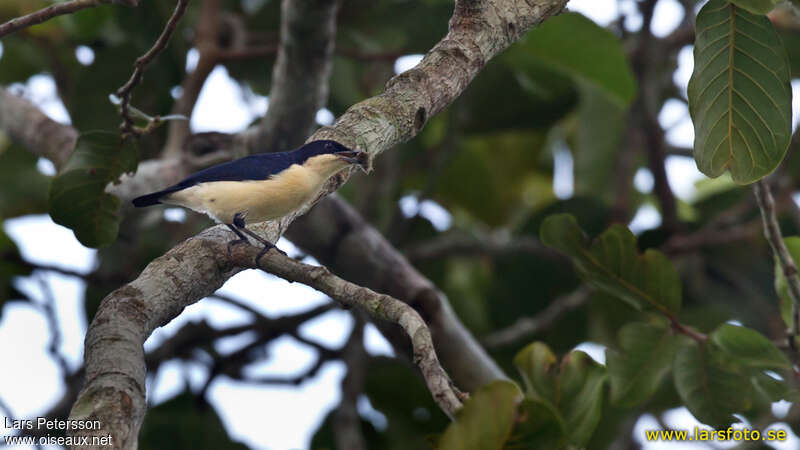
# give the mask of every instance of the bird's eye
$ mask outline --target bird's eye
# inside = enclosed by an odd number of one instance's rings
[[[325,149],[328,150],[332,149],[333,147],[332,143],[329,142],[325,144]]]

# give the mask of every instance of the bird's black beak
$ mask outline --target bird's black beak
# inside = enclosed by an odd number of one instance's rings
[[[336,156],[350,164],[357,165],[365,172],[369,171],[368,170],[369,160],[369,156],[367,152],[361,151],[357,151],[349,150],[335,153]]]

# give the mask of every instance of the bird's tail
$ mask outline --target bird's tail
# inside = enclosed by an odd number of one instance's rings
[[[132,200],[133,205],[136,207],[145,207],[159,204],[161,203],[160,199],[167,193],[164,191],[157,192],[138,197]]]

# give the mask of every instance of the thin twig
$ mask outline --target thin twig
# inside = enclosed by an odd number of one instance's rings
[[[49,284],[43,276],[38,276],[37,278],[43,297],[43,301],[40,306],[48,323],[50,331],[50,340],[48,346],[48,351],[62,370],[65,375],[71,373],[67,362],[60,350],[60,346],[63,341],[55,308],[55,297]]]
[[[456,387],[439,363],[428,327],[419,314],[410,306],[390,296],[378,293],[340,278],[333,274],[322,266],[311,266],[295,260],[276,251],[269,251],[260,260],[260,264],[256,265],[253,260],[259,250],[253,247],[240,245],[232,251],[231,260],[240,267],[259,268],[287,280],[305,284],[326,294],[338,302],[349,307],[357,306],[364,309],[373,318],[389,321],[400,325],[409,337],[413,348],[414,361],[420,370],[435,401],[445,413],[452,418],[462,406],[461,399],[465,397]]]
[[[482,343],[489,349],[510,345],[541,331],[549,328],[563,315],[580,307],[588,300],[590,291],[586,287],[582,287],[569,294],[559,297],[552,302],[543,310],[534,316],[521,318],[509,327],[497,331],[482,339]]]
[[[660,249],[664,254],[671,255],[686,254],[694,252],[705,247],[724,245],[745,240],[750,239],[757,235],[758,222],[748,222],[740,225],[726,228],[706,227],[689,234],[675,234],[662,245]]]
[[[787,281],[789,295],[792,300],[792,322],[787,333],[788,344],[794,351],[798,351],[796,339],[800,334],[800,279],[796,265],[784,242],[775,211],[775,203],[768,184],[762,180],[753,184],[753,188],[762,216],[765,236]]]
[[[446,257],[480,255],[501,256],[515,254],[528,254],[545,258],[559,258],[560,254],[544,246],[538,239],[527,236],[520,236],[507,239],[493,234],[479,235],[471,235],[455,233],[446,233],[404,249],[404,253],[409,260],[415,262],[434,260]]]
[[[120,108],[123,121],[121,128],[123,135],[135,135],[142,134],[142,130],[137,129],[133,124],[133,120],[129,114],[129,106],[132,89],[141,81],[143,72],[146,67],[166,46],[178,22],[183,15],[190,0],[178,0],[176,7],[161,34],[150,50],[136,60],[134,64],[134,71],[128,81],[116,91],[116,95],[121,99]]]
[[[222,301],[242,310],[246,311],[252,314],[256,319],[263,320],[269,320],[263,313],[250,305],[241,300],[235,298],[230,296],[218,293],[216,293],[209,297]]]
[[[185,116],[191,118],[195,105],[208,77],[220,61],[217,55],[220,51],[221,36],[219,35],[220,23],[220,0],[204,0],[201,4],[196,24],[194,28],[195,39],[193,43],[198,55],[197,63],[194,69],[186,76],[181,84],[181,93],[173,105],[171,113]],[[187,148],[184,144],[190,133],[189,121],[172,121],[169,125],[166,141],[162,155],[164,159],[176,158],[188,154]]]
[[[108,4],[113,2],[130,6],[137,6],[139,0],[74,0],[68,2],[58,3],[26,15],[12,19],[0,25],[0,37],[13,33],[21,29],[38,24],[60,15],[70,14],[86,8],[94,7],[103,4]]]

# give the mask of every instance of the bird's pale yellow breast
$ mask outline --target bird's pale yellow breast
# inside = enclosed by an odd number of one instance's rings
[[[301,207],[314,198],[326,180],[335,173],[348,165],[333,155],[320,155],[309,159],[303,166],[296,164],[266,180],[222,181],[202,183],[174,193],[162,200],[165,203],[183,206],[208,215],[218,222],[231,224],[236,213],[243,213],[246,222],[253,223],[282,217]]]

